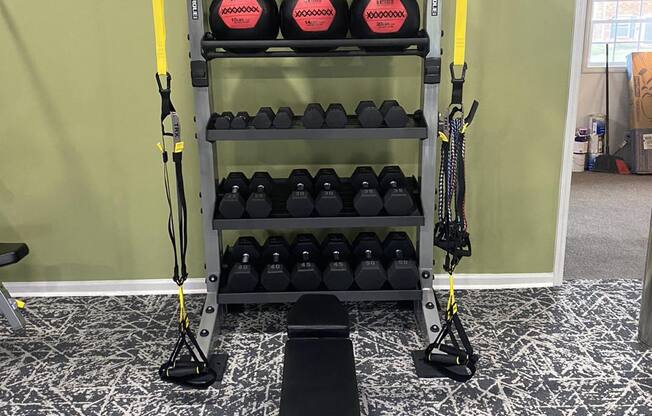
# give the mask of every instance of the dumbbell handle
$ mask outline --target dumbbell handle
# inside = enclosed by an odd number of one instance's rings
[[[399,249],[398,248],[395,252],[396,259],[398,260],[402,260],[404,256],[403,251]]]
[[[265,191],[265,186],[263,185],[258,185],[256,189],[257,192],[260,193],[264,193]]]
[[[371,250],[368,249],[364,251],[365,255],[365,256],[367,260],[372,260],[373,258],[372,254],[373,254]]]
[[[274,264],[278,264],[280,261],[280,254],[278,252],[274,252],[272,256],[273,262]]]
[[[336,250],[336,251],[333,252],[333,257],[334,261],[340,261],[340,252]]]
[[[234,194],[239,192],[240,187],[238,185],[234,185],[231,190],[231,193],[235,193]]]
[[[302,258],[304,262],[309,262],[310,258],[309,252],[307,251],[303,251],[302,254]]]
[[[242,264],[246,264],[249,263],[250,255],[248,253],[244,253],[242,257]]]

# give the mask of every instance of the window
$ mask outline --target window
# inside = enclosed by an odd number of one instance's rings
[[[652,51],[652,0],[592,0],[589,12],[590,24],[588,25],[586,67],[603,67],[605,64],[607,44],[609,48],[609,62],[611,66],[622,67],[626,65],[626,58],[630,53],[640,51]]]

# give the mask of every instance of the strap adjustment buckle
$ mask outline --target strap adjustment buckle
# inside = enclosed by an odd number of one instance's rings
[[[158,87],[159,92],[161,95],[166,94],[170,95],[171,87],[171,75],[168,73],[166,73],[166,80],[165,87],[163,87],[163,83],[162,83],[160,74],[156,73],[155,75]]]
[[[458,77],[455,72],[455,66],[452,62],[450,65],[450,69],[452,86],[452,91],[451,106],[462,106],[463,94],[463,87],[465,80],[466,72],[468,67],[465,61],[462,67],[461,73]]]

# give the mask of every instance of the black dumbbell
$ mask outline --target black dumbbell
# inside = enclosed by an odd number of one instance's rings
[[[376,128],[381,127],[383,121],[383,117],[379,109],[378,109],[373,101],[361,101],[356,108],[356,114],[358,118],[360,125],[365,128]]]
[[[273,257],[275,253],[278,253],[282,262],[287,262],[291,259],[291,254],[290,247],[284,237],[280,236],[271,236],[266,239],[261,252],[261,257],[264,264],[268,264],[273,262]]]
[[[305,169],[293,169],[288,180],[292,191],[291,192],[286,202],[286,209],[292,217],[309,217],[312,213],[314,209],[314,201],[312,195],[312,184],[313,180],[310,172]]]
[[[354,207],[357,213],[361,216],[375,216],[379,214],[383,207],[383,199],[378,190],[379,185],[377,175],[371,166],[360,166],[355,169],[351,177],[351,182],[353,187],[356,192],[353,202]]]
[[[270,197],[273,187],[273,180],[268,172],[255,172],[249,182],[249,196],[246,203],[246,210],[251,218],[267,218],[270,214],[272,210],[272,201]]]
[[[315,199],[315,208],[320,216],[327,217],[332,216],[336,216],[343,210],[343,202],[338,190],[341,186],[340,180],[334,169],[328,168],[321,168],[317,173],[314,180],[316,189],[319,191]]]
[[[306,108],[302,117],[302,123],[305,128],[312,129],[324,127],[323,126],[325,119],[325,112],[321,104],[317,103],[310,103]]]
[[[244,111],[242,112],[238,112],[234,117],[231,122],[230,128],[234,129],[247,129],[250,118],[248,112]]]
[[[402,128],[406,126],[408,117],[405,111],[401,105],[395,100],[386,100],[381,104],[380,111],[382,115],[386,126],[392,128]]]
[[[280,129],[286,129],[291,128],[293,122],[294,114],[290,107],[280,107],[277,112],[275,117],[273,121],[273,127]]]
[[[356,237],[352,245],[352,250],[353,256],[358,262],[366,257],[365,252],[371,249],[373,257],[378,259],[382,258],[384,253],[383,249],[383,245],[376,233],[372,232],[361,232]]]
[[[354,281],[354,277],[348,262],[343,260],[339,251],[333,251],[330,256],[330,261],[327,265],[323,273],[323,280],[326,287],[330,290],[339,291],[348,290],[352,285]]]
[[[387,274],[385,268],[380,260],[383,255],[383,249],[382,244],[376,234],[371,232],[363,232],[358,235],[354,241],[353,246],[353,253],[358,262],[354,275],[355,281],[360,289],[365,290],[378,290],[382,288],[387,280]]]
[[[233,113],[231,112],[222,112],[222,113],[216,116],[214,120],[214,128],[217,129],[228,129],[231,127],[231,123],[234,117]]]
[[[322,255],[323,259],[329,259],[323,273],[323,280],[326,287],[330,290],[348,290],[354,282],[354,276],[350,268],[349,263],[351,253],[350,246],[343,234],[329,234],[323,243],[322,248]]]
[[[261,283],[264,289],[271,292],[282,292],[288,290],[290,283],[290,274],[285,266],[281,261],[280,255],[278,253],[274,253],[272,263],[267,264],[261,274]]]
[[[230,251],[230,258],[233,265],[230,269],[227,278],[227,290],[230,292],[251,292],[255,290],[259,282],[259,276],[256,268],[260,255],[260,247],[257,241],[252,237],[240,237],[233,246]]]
[[[302,291],[313,291],[319,289],[322,279],[322,273],[317,263],[320,256],[320,248],[319,243],[313,234],[298,234],[292,245],[292,250],[294,258],[296,262],[291,275],[292,286],[297,290]]]
[[[388,233],[383,242],[383,255],[388,259],[392,258],[397,250],[401,250],[403,254],[404,258],[415,259],[416,257],[416,253],[415,248],[407,233],[400,231],[393,231]]]
[[[253,124],[254,128],[259,129],[268,129],[272,127],[273,122],[275,118],[275,114],[271,107],[261,107],[256,115],[253,120]]]
[[[380,187],[384,190],[384,195],[383,200],[385,209],[389,215],[410,215],[414,210],[414,201],[410,192],[407,188],[407,181],[400,167],[398,166],[385,166],[381,172],[379,178]]]
[[[383,243],[383,248],[384,254],[389,263],[387,270],[388,281],[391,287],[398,290],[411,289],[417,288],[418,280],[419,276],[418,267],[415,260],[416,256],[415,248],[406,233],[402,232],[390,232],[386,237]]]
[[[218,209],[224,218],[232,219],[235,218],[241,218],[245,210],[245,200],[243,195],[245,195],[248,189],[248,180],[242,172],[230,172],[222,184],[222,188],[225,193],[219,203]]]
[[[344,128],[348,122],[346,111],[343,105],[339,103],[330,104],[326,111],[325,120],[326,126],[329,128]]]

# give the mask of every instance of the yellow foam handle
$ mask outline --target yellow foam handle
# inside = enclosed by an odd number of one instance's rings
[[[26,305],[24,301],[15,299],[16,307],[20,309],[24,309]]]
[[[165,76],[168,72],[167,67],[166,44],[166,34],[165,13],[164,0],[152,0],[152,7],[154,23],[156,50],[157,72],[160,76]]]
[[[456,66],[460,66],[464,65],[465,61],[466,32],[467,24],[467,0],[456,0],[455,23],[454,50],[453,64]]]

